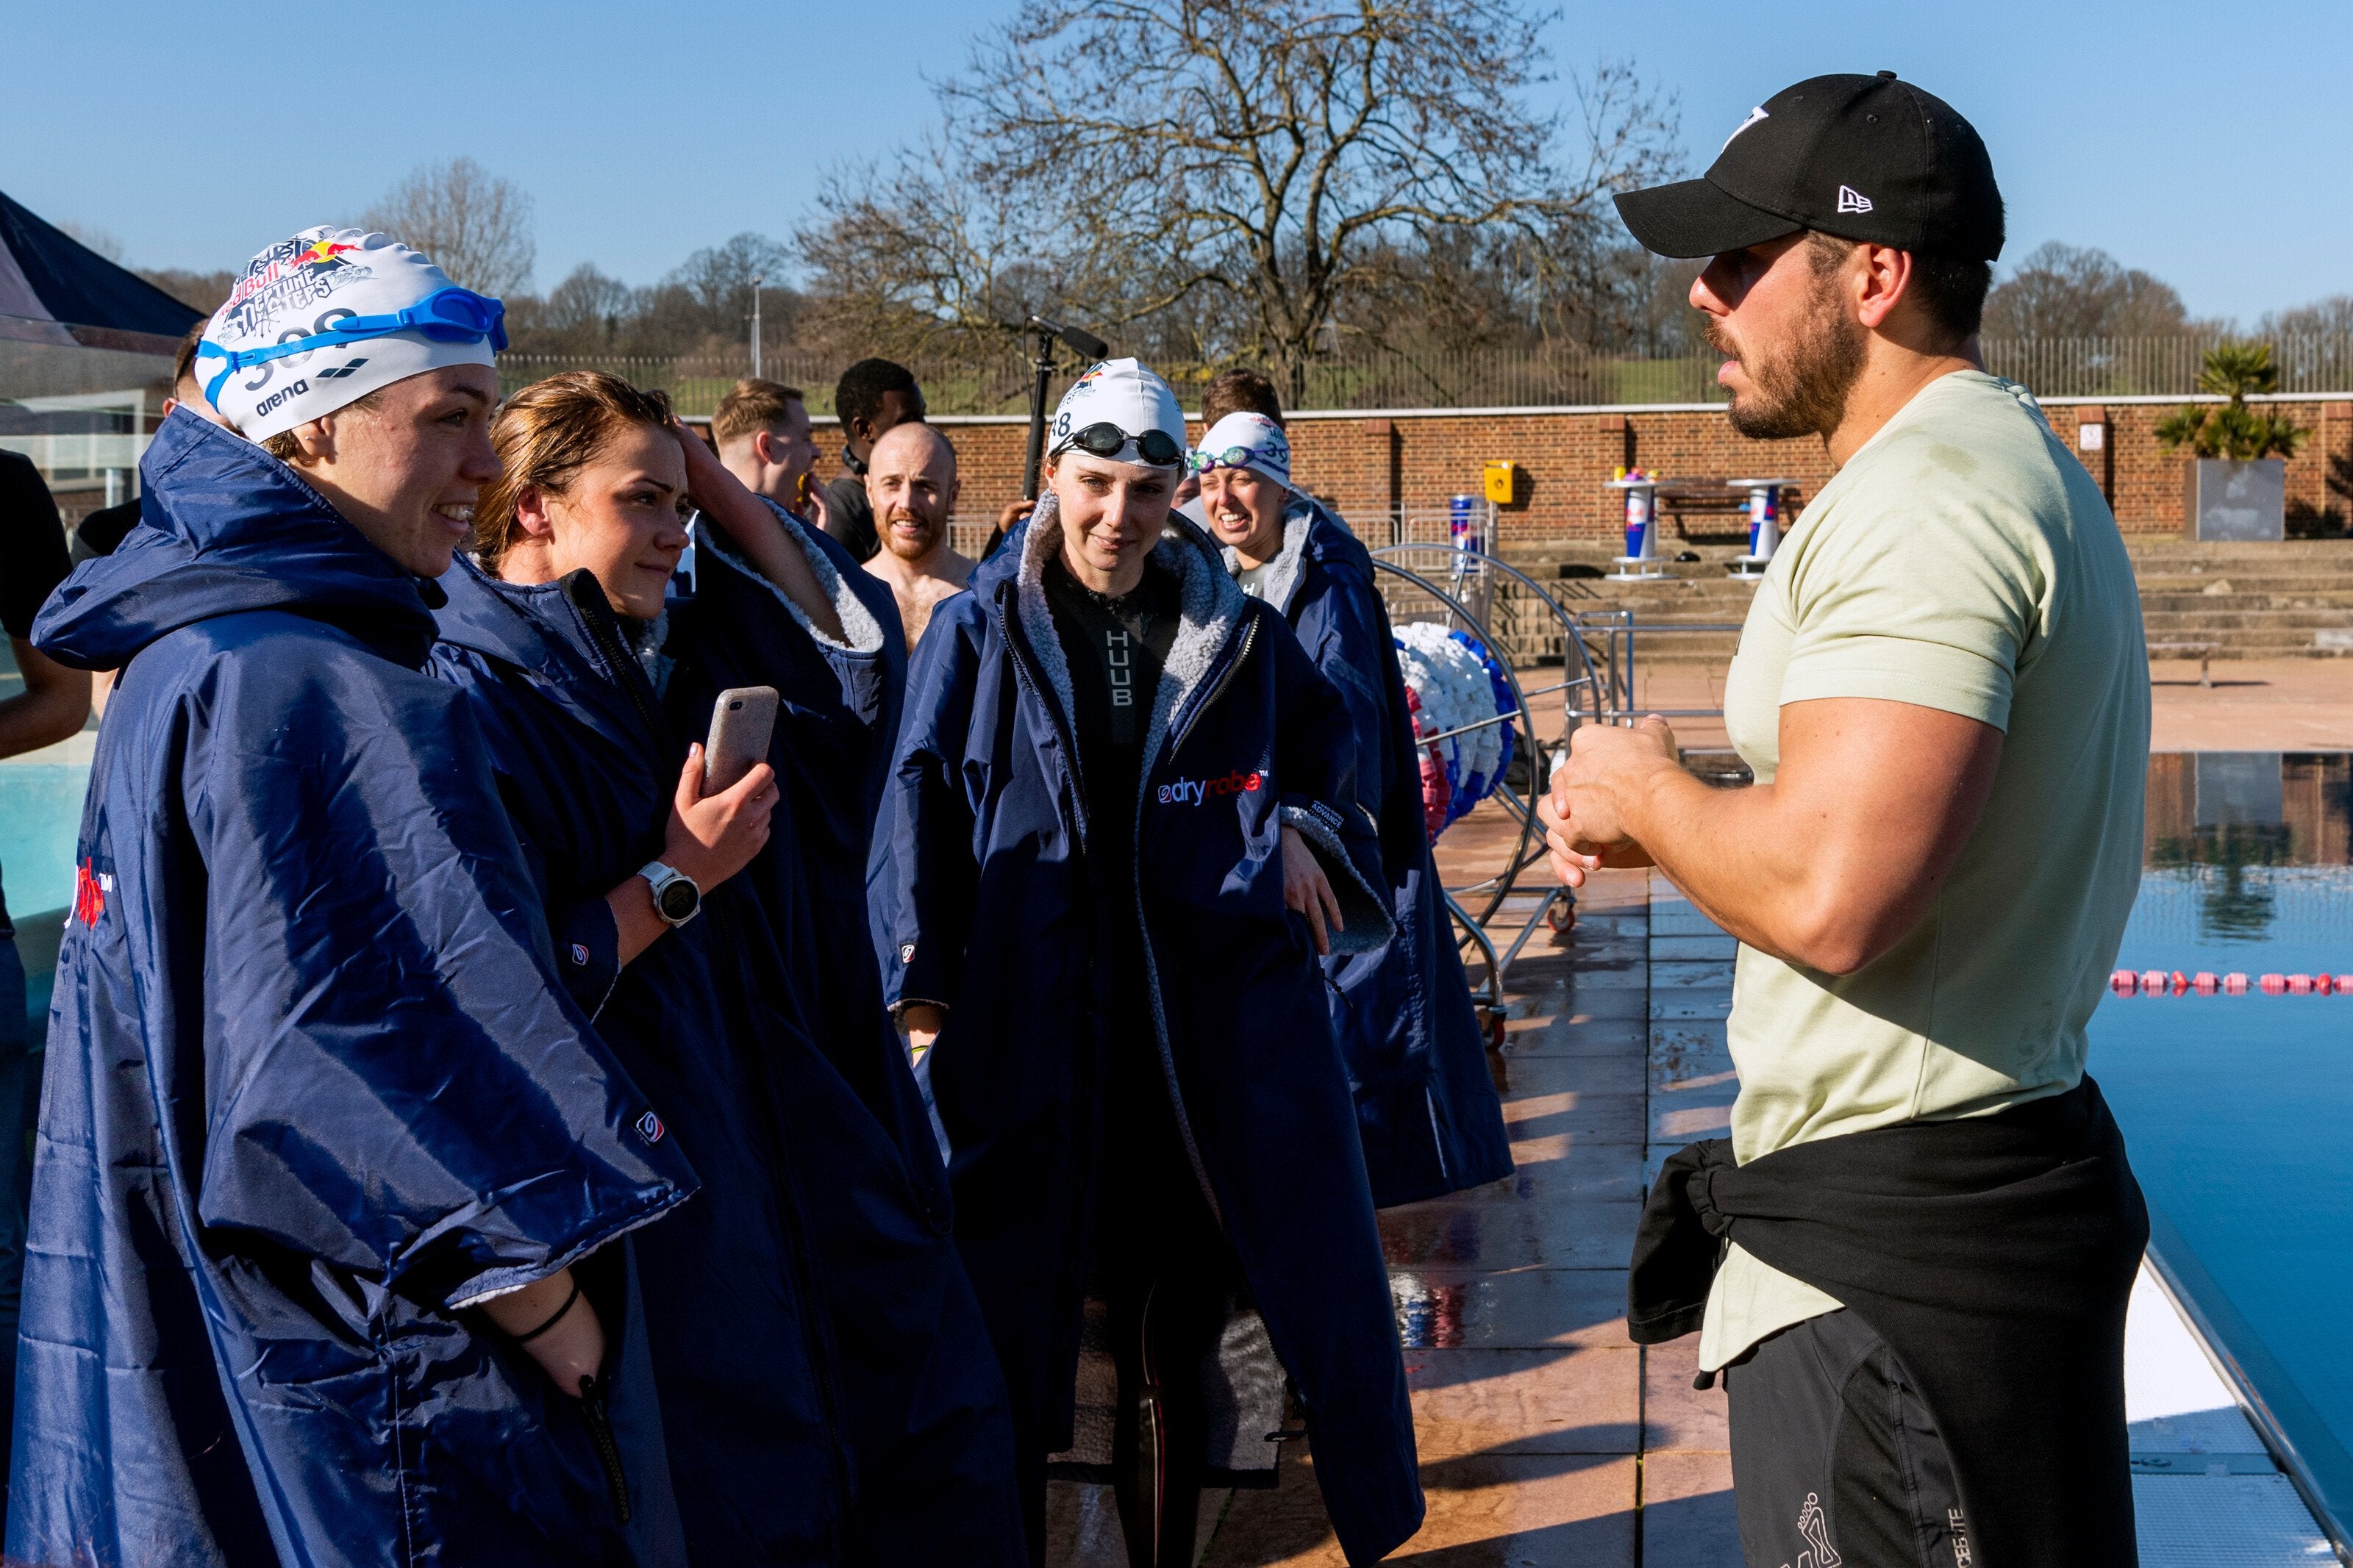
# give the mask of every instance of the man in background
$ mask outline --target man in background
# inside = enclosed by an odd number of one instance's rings
[[[864,482],[874,442],[898,425],[924,422],[926,411],[923,392],[908,368],[885,359],[869,358],[852,364],[837,384],[835,405],[844,438],[842,459],[846,472],[828,486],[826,529],[861,563],[873,557],[881,546]]]
[[[959,491],[955,451],[948,440],[927,424],[910,423],[894,427],[873,444],[864,483],[877,525],[881,548],[865,567],[892,588],[899,609],[907,647],[912,651],[921,638],[937,604],[965,587],[976,563],[950,548],[948,525]]]
[[[1271,381],[1260,372],[1247,368],[1237,368],[1219,374],[1204,388],[1201,415],[1205,426],[1213,426],[1228,416],[1237,412],[1256,413],[1282,426],[1284,420],[1278,395]]]
[[[140,519],[142,500],[136,495],[122,502],[88,513],[73,531],[70,547],[73,564],[110,553]],[[184,335],[175,353],[172,390],[162,404],[161,414],[165,417],[181,405],[215,425],[227,426],[205,397],[193,371],[193,361],[206,323],[200,320]]]
[[[36,649],[29,639],[36,613],[70,570],[61,516],[39,472],[28,458],[0,450],[0,623],[5,629],[23,689],[0,700],[0,757],[13,756],[67,739],[81,729],[90,710],[91,679],[88,673],[58,664]],[[31,1177],[29,1138],[39,1099],[40,1034],[27,1018],[26,981],[5,903],[0,896],[0,1352],[9,1374],[0,1378],[0,1466],[5,1466],[13,1423],[14,1367]],[[65,904],[69,889],[58,886],[19,900],[41,910]]]
[[[744,377],[720,400],[712,421],[712,437],[722,464],[748,489],[824,529],[828,516],[823,493],[811,479],[818,452],[802,390],[763,378]]]

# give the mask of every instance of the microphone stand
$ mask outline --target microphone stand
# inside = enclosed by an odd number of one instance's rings
[[[1099,361],[1109,356],[1108,345],[1102,340],[1076,327],[1065,326],[1033,313],[1026,324],[1038,333],[1023,485],[1023,499],[1034,500],[1038,498],[1045,435],[1046,402],[1054,366],[1054,346],[1058,340],[1088,359]]]

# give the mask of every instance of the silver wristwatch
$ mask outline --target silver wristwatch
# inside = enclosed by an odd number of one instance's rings
[[[701,889],[690,877],[658,860],[641,868],[638,874],[650,883],[654,906],[659,915],[672,928],[684,925],[700,912],[702,899]]]

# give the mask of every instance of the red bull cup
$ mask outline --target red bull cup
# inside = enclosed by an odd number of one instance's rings
[[[1625,491],[1626,559],[1647,559],[1650,555],[1650,540],[1655,515],[1655,490],[1647,485],[1629,486]]]
[[[1778,540],[1778,529],[1779,487],[1767,485],[1752,488],[1749,496],[1749,523],[1748,553],[1753,558],[1767,555]]]
[[[1482,498],[1470,495],[1455,495],[1450,499],[1450,526],[1451,542],[1455,549],[1476,553],[1482,549],[1482,531],[1478,510]]]

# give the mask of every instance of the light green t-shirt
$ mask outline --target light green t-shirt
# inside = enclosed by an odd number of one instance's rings
[[[1834,977],[1740,947],[1727,1038],[1741,1086],[1730,1123],[1736,1158],[1745,1163],[1794,1143],[1916,1120],[1974,1116],[2073,1088],[2084,1074],[2087,1021],[2104,991],[2137,890],[2142,857],[2149,700],[2144,637],[2133,568],[2100,489],[2052,434],[2025,388],[1966,371],[1932,382],[1853,457],[1798,518],[1760,583],[1725,687],[1726,731],[1761,784],[1775,778],[1782,705],[1832,697],[1891,700],[1966,715],[2006,732],[1992,797],[1928,913],[1894,948],[1853,974]],[[1710,1296],[1701,1365],[1720,1366],[1762,1336],[1839,1304],[1734,1247]]]

